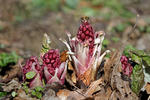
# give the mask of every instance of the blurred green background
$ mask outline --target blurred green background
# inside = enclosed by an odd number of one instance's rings
[[[103,49],[109,48],[114,50],[121,46],[122,43],[125,42],[136,47],[136,48],[148,51],[150,50],[149,44],[150,40],[150,27],[148,27],[150,24],[150,6],[149,8],[150,0],[0,0],[0,48],[4,50],[4,47],[10,47],[8,51],[15,50],[21,55],[27,56],[31,55],[35,55],[39,53],[41,47],[41,43],[42,39],[44,33],[48,33],[51,39],[53,48],[58,48],[62,51],[65,47],[57,38],[66,38],[65,31],[69,31],[74,37],[77,32],[80,22],[80,16],[90,16],[90,22],[93,26],[95,31],[104,30],[106,33],[106,37],[103,44]],[[137,26],[134,32],[131,31],[136,22]],[[136,20],[137,14],[141,16]]]

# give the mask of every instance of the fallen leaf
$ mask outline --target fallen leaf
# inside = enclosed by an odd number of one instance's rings
[[[68,70],[71,71],[72,71],[71,76],[71,80],[75,85],[77,81],[76,73],[74,68],[71,63],[72,62],[68,62]]]
[[[101,78],[97,80],[92,82],[86,92],[85,95],[85,96],[89,97],[87,96],[92,96],[93,93],[96,92],[97,87],[98,88],[100,84],[102,84],[103,79]]]
[[[2,86],[3,90],[7,92],[11,92],[13,90],[20,89],[21,88],[21,84],[16,80],[12,79],[14,80],[12,80],[8,83]]]
[[[105,92],[104,86],[102,90],[101,88],[101,91],[96,95],[95,96],[95,100],[109,100],[110,94],[111,96],[112,91],[110,87],[107,88]]]
[[[66,89],[62,89],[64,90],[59,90],[59,92],[57,92],[57,96],[62,100],[67,100],[67,98],[70,94],[71,91],[70,91]]]
[[[92,70],[92,68],[90,68],[85,72],[83,73],[85,74],[81,74],[78,78],[78,80],[80,80],[87,86],[89,86],[91,82]]]
[[[67,51],[63,51],[60,56],[62,57],[60,57],[61,61],[61,62],[65,62],[68,58],[68,56]]]
[[[121,78],[121,74],[120,69],[122,68],[121,63],[122,62],[118,61],[113,68],[113,69],[111,77],[111,84],[110,84],[113,90],[114,90],[112,96],[111,94],[110,100],[117,100],[112,98],[121,98],[118,100],[138,100],[138,98],[136,94],[131,90],[129,83],[129,81],[125,81]]]
[[[55,92],[55,91],[49,88],[45,93],[44,91],[44,95],[42,99],[43,100],[59,100],[58,96],[57,98]]]
[[[115,51],[117,52],[113,52],[111,58],[107,60],[104,66],[104,78],[105,82],[110,82],[111,78],[111,73],[112,75],[113,68],[118,61],[120,61],[120,57],[121,57],[120,51]]]
[[[77,89],[79,90],[72,91],[65,89],[61,90],[60,89],[58,93],[57,91],[57,96],[58,96],[60,100],[82,100],[86,98],[83,94],[83,90],[81,89]]]

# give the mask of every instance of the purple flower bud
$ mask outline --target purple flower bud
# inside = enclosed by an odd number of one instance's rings
[[[61,84],[64,84],[66,71],[67,71],[67,62],[62,62],[61,64],[60,55],[58,49],[53,49],[49,50],[47,53],[46,52],[42,58],[43,59],[43,63],[44,73],[47,83],[50,84],[54,82],[57,82]]]
[[[130,76],[132,73],[133,68],[129,62],[127,61],[129,61],[127,57],[125,56],[121,56],[120,62],[121,60],[123,73],[124,74],[128,76]]]
[[[37,86],[42,86],[42,73],[43,75],[42,70],[38,61],[37,57],[30,57],[27,61],[25,65],[22,67],[23,75],[23,81],[28,81],[29,83],[29,87],[32,88],[36,87]],[[31,71],[36,73],[34,77],[30,79],[27,79],[26,75],[28,72],[32,72]]]

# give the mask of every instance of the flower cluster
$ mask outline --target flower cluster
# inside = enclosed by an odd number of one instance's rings
[[[23,74],[23,78],[24,82],[25,80],[29,82],[29,87],[33,88],[37,86],[41,86],[44,84],[42,83],[43,75],[46,79],[46,83],[51,84],[49,83],[55,82],[59,82],[57,83],[63,84],[65,80],[65,76],[67,69],[67,62],[61,62],[60,59],[60,55],[58,49],[51,49],[46,53],[42,57],[43,64],[41,65],[40,65],[38,60],[37,57],[29,57],[31,58],[27,60],[26,64],[22,67]],[[36,74],[32,78],[28,80],[26,77],[26,74],[29,72],[35,72]]]
[[[44,55],[42,59],[43,59],[44,74],[46,78],[47,83],[50,83],[48,84],[55,82],[59,82],[57,83],[63,84],[65,80],[65,76],[67,69],[67,62],[63,62],[61,63],[60,59],[60,55],[58,49],[54,50],[55,49],[52,49],[50,50],[46,53]]]
[[[88,17],[85,17],[81,18],[81,24],[78,31],[77,36],[73,38],[71,38],[71,34],[69,33],[67,33],[69,40],[69,44],[67,41],[63,40],[64,44],[66,45],[68,49],[68,53],[70,57],[70,58],[74,63],[78,78],[90,69],[92,69],[93,76],[92,74],[91,79],[92,80],[93,80],[95,76],[97,68],[99,67],[101,63],[103,58],[106,54],[110,52],[111,51],[107,50],[102,54],[101,55],[102,42],[104,39],[104,35],[106,34],[102,31],[94,32],[94,31],[91,25],[89,24]],[[88,82],[87,85],[89,84]]]
[[[91,77],[90,81],[93,81],[95,77],[97,68],[99,67],[101,63],[103,58],[106,54],[110,52],[111,51],[107,50],[103,53],[101,54],[102,43],[104,39],[105,33],[102,31],[95,32],[89,22],[88,17],[84,17],[82,18],[81,19],[81,24],[78,30],[77,35],[76,37],[72,38],[70,33],[67,34],[69,39],[69,44],[66,40],[62,40],[65,45],[67,46],[68,50],[67,54],[69,59],[61,63],[59,51],[58,49],[49,49],[49,47],[46,43],[50,43],[50,41],[44,41],[44,43],[42,46],[42,52],[41,57],[42,61],[42,65],[40,65],[37,58],[36,57],[32,57],[27,61],[25,66],[23,66],[23,79],[26,80],[26,74],[31,71],[33,71],[36,73],[35,76],[30,79],[30,87],[35,87],[35,82],[38,82],[39,84],[36,83],[36,84],[41,86],[43,77],[44,76],[46,83],[50,84],[54,82],[58,82],[60,84],[64,84],[66,72],[67,72],[67,68],[68,60],[70,60],[73,64],[75,68],[76,72],[76,74],[80,81],[80,76],[87,76],[83,74],[90,70],[93,71],[89,73],[93,74],[89,77]],[[89,81],[88,83],[84,83],[87,85],[91,84],[90,83]],[[47,37],[47,35],[44,36]]]
[[[28,80],[29,84],[29,88],[30,87],[42,86],[42,77],[43,73],[39,63],[37,57],[30,57],[30,59],[28,59],[26,63],[23,67],[22,69],[23,75],[23,80],[24,80],[28,79],[26,78],[26,74],[29,72],[35,72],[36,74],[33,78]]]
[[[124,74],[128,76],[130,76],[132,73],[133,68],[129,62],[129,59],[125,56],[121,56],[120,62],[121,60],[123,73]]]

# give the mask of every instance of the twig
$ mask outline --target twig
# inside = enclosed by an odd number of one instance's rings
[[[134,32],[136,28],[138,21],[138,20],[140,16],[138,13],[136,16],[136,21],[130,32],[125,35],[127,38],[125,38],[125,40],[123,42],[122,48],[124,51],[124,48],[127,44],[126,40],[127,42],[129,40],[128,35]]]
[[[136,21],[133,27],[129,33],[130,34],[135,31],[137,25],[138,19],[140,15],[138,13],[136,16]]]

